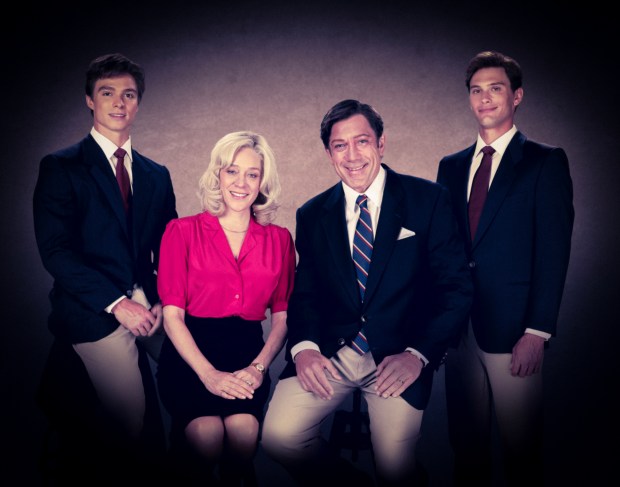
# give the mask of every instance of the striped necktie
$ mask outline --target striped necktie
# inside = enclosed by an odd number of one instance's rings
[[[363,302],[371,259],[373,248],[373,234],[371,217],[367,205],[368,199],[366,195],[359,195],[356,201],[360,213],[353,240],[353,251],[352,255],[357,275],[357,279],[361,300]],[[369,351],[369,347],[364,333],[362,328],[352,342],[352,347],[361,355]]]

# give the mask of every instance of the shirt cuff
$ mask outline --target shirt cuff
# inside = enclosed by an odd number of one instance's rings
[[[108,313],[112,313],[112,310],[116,304],[120,302],[121,300],[126,298],[126,296],[122,296],[116,300],[107,307],[106,306],[105,311]]]
[[[547,341],[551,338],[551,334],[537,330],[529,328],[526,328],[525,333],[528,333],[536,335],[540,337],[541,337]]]
[[[407,347],[405,351],[406,351],[414,355],[419,358],[422,362],[423,363],[423,367],[427,365],[429,362],[423,354],[413,348],[409,347]]]
[[[292,347],[291,351],[291,355],[294,363],[295,361],[295,357],[300,351],[308,349],[315,350],[320,352],[319,346],[313,342],[308,340],[306,340],[298,343]]]

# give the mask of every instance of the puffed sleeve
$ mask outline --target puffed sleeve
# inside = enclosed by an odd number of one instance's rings
[[[288,310],[288,301],[293,289],[296,260],[295,248],[292,236],[286,228],[281,228],[278,233],[278,237],[280,241],[280,246],[282,250],[282,263],[280,275],[278,281],[271,298],[270,307],[272,313]]]
[[[163,235],[160,247],[160,256],[157,279],[158,292],[163,306],[172,305],[185,309],[187,302],[188,262],[189,246],[178,218],[169,222]]]

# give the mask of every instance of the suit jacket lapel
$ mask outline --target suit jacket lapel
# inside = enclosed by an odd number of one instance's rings
[[[381,208],[378,226],[375,235],[373,250],[365,294],[364,303],[365,307],[371,300],[377,289],[387,265],[389,259],[392,253],[400,231],[403,225],[404,218],[402,213],[403,205],[403,191],[395,175],[385,166],[387,170],[386,183]]]
[[[94,139],[89,135],[84,141],[84,149],[85,155],[84,160],[86,164],[90,165],[90,172],[94,180],[100,187],[104,195],[118,219],[127,237],[129,237],[127,226],[127,219],[123,205],[120,190],[109,162],[104,153]]]
[[[520,132],[517,132],[509,144],[501,160],[497,171],[491,184],[489,191],[481,216],[475,239],[472,245],[474,248],[484,235],[498,211],[507,195],[516,175],[516,165],[522,160],[524,137]]]
[[[321,223],[323,228],[325,241],[327,242],[327,250],[331,255],[335,270],[338,275],[337,279],[344,284],[344,292],[351,300],[353,306],[359,307],[360,303],[360,299],[356,275],[352,259],[348,237],[345,215],[345,202],[344,193],[340,182],[332,190],[331,194],[324,206],[324,212]]]
[[[132,205],[131,205],[133,229],[134,249],[141,248],[138,244],[140,236],[143,235],[144,226],[147,220],[151,201],[153,194],[153,182],[151,177],[150,170],[140,154],[132,149],[132,173],[133,177],[132,190]]]

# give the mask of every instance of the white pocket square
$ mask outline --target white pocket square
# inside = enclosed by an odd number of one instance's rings
[[[399,233],[397,240],[399,240],[410,237],[415,236],[415,232],[406,228],[402,227]]]

